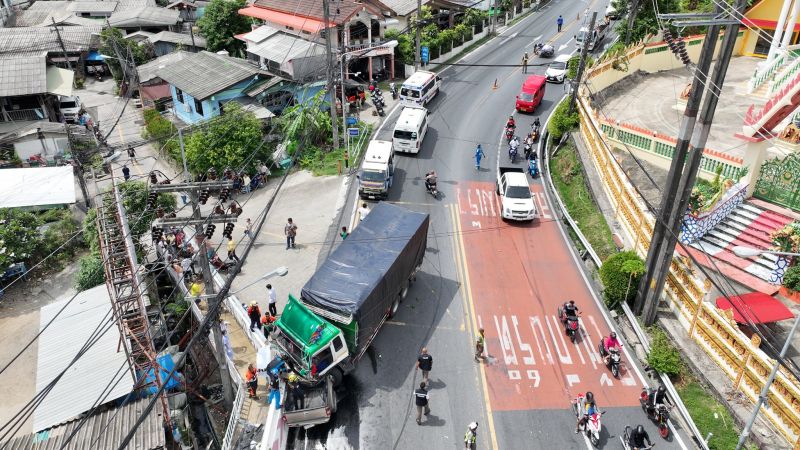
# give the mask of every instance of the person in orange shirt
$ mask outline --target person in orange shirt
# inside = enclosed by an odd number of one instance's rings
[[[274,322],[278,319],[268,311],[266,311],[260,320],[265,338],[269,339],[269,335],[274,328]]]
[[[258,380],[257,379],[257,371],[255,367],[251,364],[249,364],[246,375],[246,381],[249,393],[249,397],[258,400],[257,391]]]

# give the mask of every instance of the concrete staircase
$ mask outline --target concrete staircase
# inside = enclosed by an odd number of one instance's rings
[[[736,135],[746,140],[760,141],[770,137],[774,128],[794,111],[800,103],[800,59],[787,60],[785,65],[780,66],[770,82],[761,84],[752,91],[753,99],[759,101],[750,105],[746,112],[742,132]]]
[[[793,219],[784,215],[758,207],[749,202],[744,202],[723,221],[710,231],[700,240],[687,247],[689,253],[703,266],[720,273],[753,290],[772,295],[778,291],[778,287],[767,282],[776,260],[775,255],[762,255],[756,258],[742,258],[734,254],[732,250],[733,246],[744,246],[762,249],[768,249],[773,246],[769,237],[772,232],[790,223]]]

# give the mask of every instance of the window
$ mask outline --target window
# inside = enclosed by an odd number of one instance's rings
[[[196,99],[194,99],[194,104],[195,110],[200,116],[204,115],[203,109],[202,102]]]
[[[343,344],[341,336],[338,336],[337,338],[333,340],[333,343],[334,351],[338,352],[342,349],[343,345]]]
[[[221,102],[219,102],[219,114],[222,115],[224,114],[224,104]]]
[[[395,130],[394,133],[394,138],[406,140],[413,140],[417,139],[417,133],[403,130]]]
[[[179,88],[175,87],[175,92],[177,100],[180,103],[184,103],[184,100],[183,93]]]

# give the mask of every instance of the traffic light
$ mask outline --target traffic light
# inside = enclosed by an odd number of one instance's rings
[[[150,182],[153,184],[157,184],[158,182],[156,174],[153,170],[149,174]]]
[[[219,201],[224,203],[228,198],[230,194],[230,190],[227,188],[223,188],[220,193],[220,197],[218,198],[221,200]]]
[[[163,230],[159,227],[152,227],[151,230],[151,234],[152,240],[154,243],[158,242],[161,238],[163,234]]]
[[[199,195],[199,200],[200,204],[206,204],[206,203],[209,198],[209,191],[207,190],[202,190]]]
[[[214,224],[209,224],[206,229],[205,234],[206,238],[211,239],[215,231],[216,227]]]
[[[231,238],[232,236],[232,232],[234,228],[234,224],[232,223],[227,223],[225,226],[223,233],[223,237],[227,238]]]
[[[148,194],[147,205],[147,209],[151,209],[155,207],[158,195],[156,192],[152,192]]]

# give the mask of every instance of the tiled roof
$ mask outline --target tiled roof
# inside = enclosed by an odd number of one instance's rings
[[[42,27],[16,27],[14,28],[0,28],[0,54],[9,54],[39,52],[61,52],[62,48],[59,43],[57,34],[50,28]],[[79,52],[95,48],[99,45],[99,36],[102,26],[67,26],[60,29],[60,34],[67,52]]]
[[[123,439],[144,411],[150,399],[146,398],[122,406],[109,408],[88,418],[72,440],[65,447],[64,443],[81,421],[77,420],[45,430],[39,433],[31,434],[12,439],[3,447],[7,450],[49,450],[53,449],[76,450],[116,450],[121,444]],[[130,447],[140,450],[153,450],[166,448],[165,438],[163,410],[159,404],[154,407],[141,425],[137,429]]]
[[[158,71],[187,57],[191,53],[183,51],[176,51],[157,58],[145,64],[137,66],[137,69],[140,83],[145,83],[158,77]]]
[[[46,67],[46,52],[40,52],[35,54],[31,53],[19,53],[12,55],[0,55],[0,97],[36,94],[46,92],[47,88]]]
[[[180,11],[152,6],[143,6],[130,9],[120,9],[109,18],[109,24],[113,27],[127,27],[168,26],[177,24],[180,20]]]
[[[157,71],[157,75],[164,80],[199,100],[205,99],[246,79],[251,78],[260,73],[259,69],[243,60],[209,52],[203,51],[198,53],[194,53]]]
[[[300,17],[306,17],[317,20],[323,20],[323,2],[318,0],[256,0],[254,6],[299,16]],[[381,13],[375,6],[352,0],[340,0],[331,5],[330,16],[330,21],[335,24],[341,24],[347,20],[359,11],[366,8],[376,15]]]

